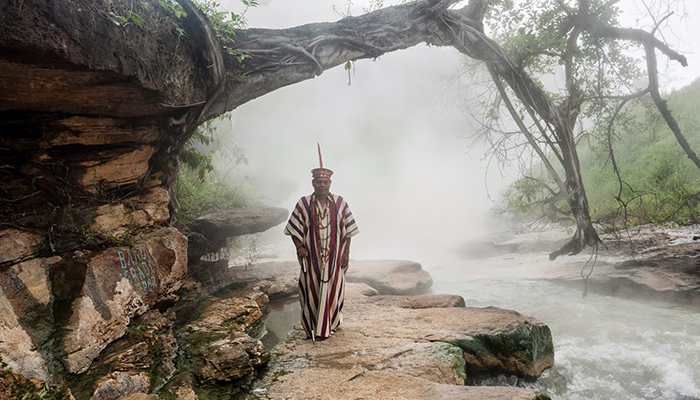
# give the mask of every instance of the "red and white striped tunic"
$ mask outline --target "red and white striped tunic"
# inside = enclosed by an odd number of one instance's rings
[[[297,202],[283,233],[297,238],[308,249],[310,256],[306,259],[300,259],[301,267],[299,282],[299,289],[302,314],[301,323],[309,338],[329,337],[342,321],[341,313],[344,302],[344,281],[345,269],[341,268],[341,257],[350,238],[359,232],[350,208],[341,196],[330,194],[325,208],[320,207],[313,194],[302,198]]]

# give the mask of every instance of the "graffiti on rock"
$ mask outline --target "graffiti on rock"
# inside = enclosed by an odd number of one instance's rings
[[[119,250],[117,253],[120,261],[121,270],[119,274],[119,279],[126,277],[138,291],[141,295],[145,295],[154,291],[157,289],[157,282],[155,276],[155,272],[152,265],[155,265],[155,258],[148,253],[144,244],[140,244],[124,251]]]

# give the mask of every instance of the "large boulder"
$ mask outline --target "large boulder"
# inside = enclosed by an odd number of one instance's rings
[[[496,399],[541,400],[549,397],[528,389],[464,386],[469,379],[504,374],[533,379],[553,364],[553,348],[551,335],[547,326],[536,320],[511,311],[492,308],[464,308],[458,296],[416,296],[374,296],[361,298],[354,295],[344,306],[344,321],[334,335],[322,341],[309,341],[299,329],[273,350],[273,359],[268,373],[248,399],[327,399],[331,392],[334,399],[377,398],[378,394],[387,399]],[[411,304],[429,306],[434,308],[411,307]]]
[[[0,354],[14,370],[30,377],[38,377],[43,379],[56,378],[55,373],[64,369],[70,373],[83,373],[107,345],[124,334],[131,319],[143,313],[156,304],[174,301],[187,271],[186,248],[186,237],[173,228],[162,228],[136,238],[130,246],[111,247],[95,253],[76,251],[64,257],[35,258],[16,264],[0,273],[1,289],[0,294]]]

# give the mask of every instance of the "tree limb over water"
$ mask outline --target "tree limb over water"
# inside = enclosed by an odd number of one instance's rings
[[[0,24],[4,34],[0,41],[0,49],[10,50],[4,57],[10,67],[26,59],[22,52],[50,54],[43,62],[75,72],[75,65],[94,71],[111,71],[129,79],[135,77],[143,90],[133,94],[140,102],[122,102],[116,112],[107,95],[86,106],[84,102],[71,100],[71,93],[48,93],[48,99],[67,99],[59,106],[46,107],[39,101],[0,97],[0,111],[23,107],[28,110],[61,112],[71,115],[114,115],[147,117],[154,130],[163,129],[147,175],[163,169],[169,175],[167,159],[179,150],[199,124],[282,87],[313,78],[324,71],[360,59],[374,59],[381,55],[421,44],[452,47],[485,65],[495,84],[527,141],[542,158],[554,153],[562,168],[547,167],[559,191],[553,195],[565,199],[577,226],[571,242],[550,255],[551,260],[563,254],[575,254],[601,241],[591,220],[576,147],[580,132],[576,130],[587,103],[624,94],[590,90],[597,82],[588,75],[604,76],[621,42],[638,44],[646,49],[648,91],[689,157],[700,167],[700,159],[690,150],[658,90],[655,50],[682,65],[687,65],[686,58],[655,36],[657,30],[648,31],[621,27],[616,18],[615,1],[574,0],[551,2],[542,23],[538,36],[524,31],[517,37],[487,35],[485,26],[516,15],[492,11],[508,2],[471,0],[462,8],[458,0],[423,0],[388,7],[355,17],[347,17],[335,22],[313,23],[286,29],[239,29],[230,35],[214,35],[209,21],[187,0],[176,0],[189,15],[181,21],[164,11],[164,2],[149,0],[135,6],[148,8],[150,15],[138,15],[129,1],[104,2],[59,0],[52,2],[25,0],[18,6],[7,3],[0,8],[5,17]],[[553,96],[541,82],[542,58],[564,70],[565,92]],[[597,71],[586,71],[587,63],[598,57],[601,61]],[[170,104],[157,104],[153,91],[166,98]],[[597,83],[602,87],[611,83],[603,79]],[[148,42],[158,42],[153,48],[146,47]],[[525,46],[514,42],[531,40]],[[18,77],[8,72],[8,81]],[[5,165],[20,165],[17,159]],[[600,111],[610,106],[598,104]]]

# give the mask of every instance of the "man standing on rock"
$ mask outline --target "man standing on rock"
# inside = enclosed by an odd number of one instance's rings
[[[344,276],[348,266],[351,238],[359,232],[353,216],[348,205],[342,197],[330,193],[332,171],[323,167],[320,145],[318,149],[320,167],[312,170],[312,183],[315,193],[303,197],[298,201],[283,232],[291,237],[294,243],[301,268],[299,281],[300,299],[302,314],[301,323],[309,339],[324,339],[333,334],[342,321],[341,311],[344,303]]]

